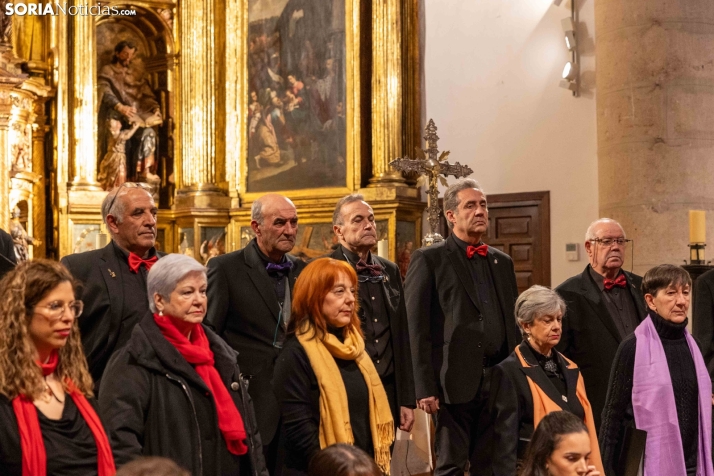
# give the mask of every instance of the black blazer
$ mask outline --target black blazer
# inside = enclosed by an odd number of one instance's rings
[[[280,415],[278,404],[272,389],[273,368],[281,348],[274,347],[274,342],[282,342],[285,337],[285,331],[278,321],[280,310],[273,280],[269,276],[258,253],[257,245],[254,239],[249,245],[240,250],[212,258],[208,264],[208,306],[206,323],[234,349],[239,352],[238,363],[249,382],[249,392],[254,403],[258,426],[265,446],[270,444],[276,432]],[[291,293],[295,281],[306,263],[290,255],[285,256],[294,263],[288,277]]]
[[[122,316],[123,302],[125,298],[122,286],[122,269],[111,241],[107,246],[101,249],[68,255],[61,259],[61,263],[68,268],[74,278],[82,282],[83,288],[77,299],[84,301],[84,310],[78,321],[85,354],[91,375],[97,387],[109,359],[114,351],[126,343],[118,341]],[[156,252],[158,257],[165,256],[165,253]],[[148,312],[148,300],[145,305]]]
[[[405,281],[406,303],[413,362],[416,398],[420,399],[437,395],[443,402],[453,404],[470,402],[477,393],[483,372],[483,354],[482,341],[485,337],[483,319],[477,306],[478,301],[472,276],[460,256],[463,251],[450,235],[445,241],[413,252]],[[507,254],[489,246],[487,258],[504,318],[508,348],[514,348],[520,340],[514,316],[514,305],[518,294],[513,262]]]
[[[14,249],[14,243],[11,235],[4,230],[0,229],[0,280],[7,273],[16,267],[17,262]]]
[[[693,336],[697,339],[701,346],[702,353],[710,375],[714,379],[714,269],[703,274],[696,280],[694,294],[692,332]]]
[[[494,368],[490,389],[489,405],[494,423],[494,438],[492,464],[494,476],[513,476],[516,472],[517,458],[522,456],[522,451],[530,440],[534,431],[533,417],[534,413],[532,393],[528,383],[527,376],[545,392],[548,397],[565,411],[569,411],[584,420],[584,410],[576,394],[579,372],[578,368],[570,369],[562,355],[556,352],[558,365],[565,379],[568,402],[563,401],[561,395],[540,366],[528,345],[522,342],[519,347],[524,358],[533,367],[523,367],[515,351],[506,359]]]
[[[413,407],[416,401],[415,397],[411,351],[409,340],[408,326],[403,286],[398,266],[390,261],[373,254],[372,258],[383,267],[387,278],[382,284],[384,301],[387,307],[395,366],[395,375],[397,394],[397,402],[399,406],[406,406]],[[339,246],[329,257],[338,260],[347,261]],[[398,422],[399,417],[395,415],[395,422]]]
[[[592,407],[595,424],[599,432],[602,411],[604,407],[611,367],[621,339],[616,326],[602,298],[602,293],[590,275],[590,264],[582,274],[570,278],[554,290],[565,300],[567,308],[563,321],[562,337],[557,349],[570,359],[578,364],[583,376],[587,394]],[[628,287],[636,306],[639,321],[645,318],[647,313],[643,296],[641,291],[642,277],[622,270],[627,280]]]

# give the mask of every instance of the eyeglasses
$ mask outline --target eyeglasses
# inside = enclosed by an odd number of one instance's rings
[[[41,308],[48,310],[47,314],[43,314],[47,317],[53,320],[61,319],[64,315],[65,309],[69,309],[73,316],[75,318],[79,317],[82,313],[84,305],[82,300],[76,300],[68,303],[66,305],[60,301],[53,302],[45,306],[35,306],[35,309]]]
[[[125,187],[128,188],[140,188],[146,191],[150,192],[151,188],[150,186],[144,183],[132,182],[125,182],[120,185],[111,201],[107,211],[106,215],[110,215],[114,204],[116,200],[119,195],[120,190]]]
[[[629,239],[620,238],[614,239],[605,238],[607,239],[602,239],[596,238],[598,239],[593,239],[589,240],[589,241],[598,243],[606,247],[610,247],[616,244],[622,246],[633,241]]]

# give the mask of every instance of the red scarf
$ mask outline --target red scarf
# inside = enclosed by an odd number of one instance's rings
[[[46,453],[36,408],[31,399],[24,395],[19,395],[12,400],[13,409],[17,420],[22,454],[22,476],[46,475]],[[72,381],[67,381],[68,392],[91,431],[97,446],[98,476],[113,476],[116,472],[113,456],[109,442],[101,422],[96,413],[85,397],[76,387]],[[57,351],[53,351],[47,364],[38,363],[42,370],[43,376],[53,374],[60,360]]]
[[[213,397],[217,412],[219,428],[225,440],[229,452],[236,455],[246,454],[248,449],[244,442],[247,437],[242,418],[214,365],[214,356],[203,328],[200,324],[194,324],[191,330],[190,341],[179,331],[178,326],[185,330],[185,322],[166,316],[154,314],[154,319],[163,335],[193,367],[208,388]]]

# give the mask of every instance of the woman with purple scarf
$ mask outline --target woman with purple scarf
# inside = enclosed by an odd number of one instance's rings
[[[649,270],[644,276],[642,288],[649,310],[648,315],[631,335],[621,343],[614,360],[600,432],[601,449],[605,471],[608,476],[614,476],[626,429],[633,427],[647,432],[644,461],[644,476],[714,476],[712,465],[712,384],[698,345],[687,330],[687,312],[690,304],[691,278],[684,269],[673,265],[660,265]]]

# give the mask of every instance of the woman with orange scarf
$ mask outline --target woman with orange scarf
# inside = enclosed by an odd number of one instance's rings
[[[115,472],[114,460],[108,439],[94,406],[92,382],[82,348],[76,319],[82,312],[83,302],[75,300],[75,282],[68,270],[59,263],[45,260],[21,263],[0,281],[0,327],[3,333],[0,343],[0,445],[0,468],[3,475],[86,475],[113,476]]]
[[[328,258],[312,261],[301,273],[293,289],[291,320],[288,326],[289,336],[276,364],[273,385],[281,407],[283,440],[286,452],[283,476],[305,475],[311,458],[321,449],[337,443],[347,443],[359,447],[373,457],[382,472],[389,474],[390,462],[390,447],[394,439],[394,424],[388,400],[380,379],[372,361],[366,353],[356,301],[357,274],[348,263]]]
[[[100,406],[115,447],[118,466],[141,456],[162,456],[171,459],[196,476],[240,475],[245,476],[267,476],[260,439],[255,423],[253,408],[237,363],[237,353],[202,323],[206,313],[206,268],[191,257],[170,253],[152,265],[147,277],[150,312],[134,328],[128,343],[110,359],[101,381]]]
[[[515,308],[516,321],[521,329],[524,339],[511,355],[495,367],[491,384],[490,404],[494,420],[494,438],[492,464],[494,476],[514,476],[523,458],[526,446],[531,439],[533,432],[545,415],[555,411],[567,411],[576,415],[583,421],[588,430],[591,448],[586,476],[604,476],[591,407],[586,395],[582,376],[577,366],[553,348],[560,342],[565,304],[558,294],[546,287],[536,285],[523,292],[516,301]]]

